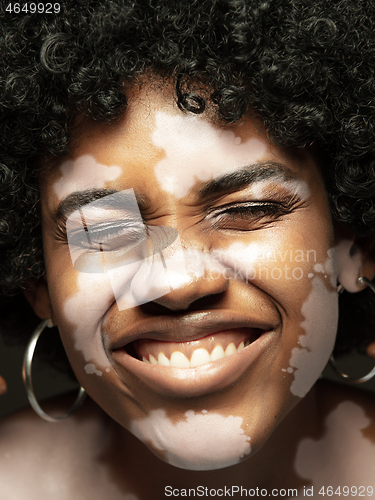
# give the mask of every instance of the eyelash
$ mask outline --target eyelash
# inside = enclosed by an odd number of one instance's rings
[[[247,230],[252,229],[248,224],[260,222],[268,217],[270,223],[285,215],[291,213],[295,200],[293,199],[284,203],[276,202],[246,202],[234,205],[230,205],[223,211],[221,206],[219,211],[212,211],[208,218],[213,220],[212,229],[224,229]],[[224,227],[229,223],[246,223],[246,226],[241,228],[235,227]]]

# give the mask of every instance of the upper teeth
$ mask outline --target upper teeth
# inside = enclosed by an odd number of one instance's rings
[[[169,360],[163,352],[159,352],[157,360],[152,354],[149,355],[149,359],[143,356],[143,362],[155,365],[168,366],[180,368],[194,368],[209,362],[218,360],[231,355],[245,348],[244,342],[241,342],[237,349],[234,343],[230,343],[225,350],[218,344],[209,355],[207,350],[203,348],[198,348],[193,351],[190,361],[181,351],[174,351],[171,355]],[[247,341],[246,345],[248,345]]]

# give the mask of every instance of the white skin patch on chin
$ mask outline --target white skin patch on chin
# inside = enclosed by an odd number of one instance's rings
[[[365,438],[362,432],[371,422],[361,407],[353,402],[345,401],[327,416],[325,424],[325,433],[322,439],[316,440],[310,439],[304,439],[299,443],[295,463],[295,470],[302,478],[311,480],[315,486],[329,485],[335,487],[349,485],[366,486],[372,485],[375,474],[375,445]]]
[[[158,147],[164,150],[166,157],[157,163],[155,170],[156,177],[164,190],[171,193],[178,198],[186,196],[197,180],[205,181],[233,170],[233,168],[245,166],[264,156],[267,150],[266,143],[255,137],[244,142],[232,131],[220,129],[200,117],[188,115],[173,116],[159,111],[156,115],[156,129],[152,136],[153,143]]]
[[[194,470],[212,470],[227,467],[239,463],[244,456],[251,452],[250,439],[244,432],[241,426],[244,420],[240,417],[229,416],[225,417],[217,413],[187,411],[185,415],[185,420],[174,423],[167,417],[165,410],[160,409],[151,411],[148,417],[131,422],[130,430],[137,438],[149,445],[166,453],[166,461],[172,465],[183,469]]]
[[[301,324],[306,333],[299,337],[299,341],[300,347],[293,348],[287,371],[295,376],[290,389],[292,393],[296,396],[303,398],[311,388],[319,377],[325,366],[333,349],[336,335],[338,318],[338,293],[329,291],[320,278],[314,277],[311,282],[312,284],[312,289],[307,299],[302,306],[302,313],[305,319]]]
[[[83,155],[76,159],[65,161],[59,168],[62,176],[54,185],[54,190],[59,199],[63,199],[68,195],[76,191],[83,191],[92,188],[104,188],[106,183],[117,179],[122,174],[122,169],[118,166],[108,166],[98,163],[94,157],[90,155]]]

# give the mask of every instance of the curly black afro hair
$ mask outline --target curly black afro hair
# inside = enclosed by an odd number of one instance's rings
[[[303,148],[315,145],[323,161],[325,178],[333,219],[350,228],[358,235],[371,238],[375,233],[375,3],[364,0],[315,0],[311,2],[302,0],[155,0],[62,1],[60,14],[9,13],[5,11],[5,1],[0,20],[0,125],[1,129],[0,186],[0,293],[6,299],[18,293],[27,280],[39,278],[44,273],[42,244],[38,208],[38,192],[35,159],[46,151],[58,157],[68,152],[74,138],[72,125],[79,114],[104,123],[115,120],[127,110],[126,85],[145,72],[166,76],[175,82],[177,104],[184,112],[201,113],[209,102],[216,107],[218,119],[232,124],[249,112],[261,117],[271,140],[279,145]],[[350,349],[375,336],[374,304],[369,289],[348,297],[342,309],[337,350]],[[3,308],[2,323],[11,325],[13,335],[21,315],[33,324],[36,320],[18,295]],[[194,82],[201,82],[213,92],[204,97],[194,90]],[[359,317],[369,320],[359,330]],[[19,332],[29,335],[29,330],[22,327]]]

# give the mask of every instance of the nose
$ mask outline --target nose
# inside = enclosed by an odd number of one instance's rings
[[[200,299],[225,292],[229,285],[229,278],[226,268],[207,251],[196,248],[183,248],[179,239],[173,244],[174,248],[154,256],[153,262],[143,262],[144,269],[138,273],[139,279],[135,278],[132,283],[132,290],[133,296],[140,304],[145,302],[146,295],[152,299],[147,302],[152,302],[162,306],[172,311],[185,310],[194,302]]]
[[[194,302],[207,297],[220,294],[226,291],[229,285],[229,279],[224,268],[217,266],[214,267],[205,265],[202,273],[199,275],[192,276],[187,272],[184,283],[179,283],[174,289],[172,281],[171,286],[171,291],[155,299],[153,302],[162,306],[172,311],[185,310],[189,308]]]

